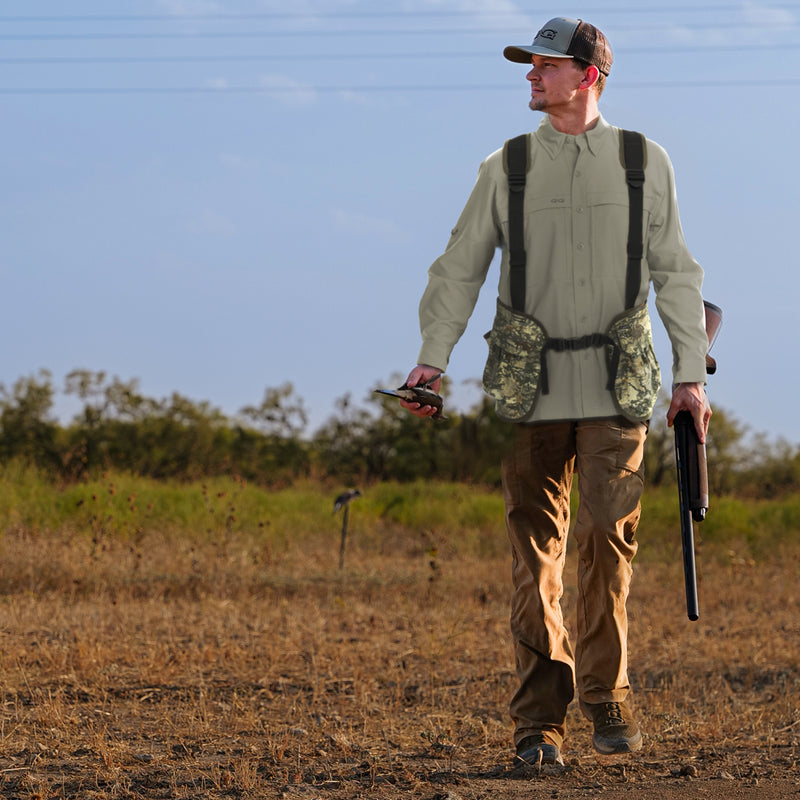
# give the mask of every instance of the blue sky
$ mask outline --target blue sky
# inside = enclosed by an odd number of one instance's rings
[[[442,249],[473,184],[480,161],[508,138],[538,125],[540,116],[527,109],[526,68],[503,60],[504,45],[529,43],[542,23],[554,15],[582,17],[604,29],[615,51],[615,65],[600,107],[610,123],[642,131],[666,147],[675,167],[683,227],[690,249],[706,270],[705,296],[725,309],[725,322],[714,352],[721,367],[708,386],[712,402],[757,432],[800,443],[796,335],[800,296],[795,240],[800,218],[796,140],[800,117],[795,70],[800,3],[712,3],[526,4],[501,0],[408,0],[389,4],[339,0],[160,1],[21,0],[3,3],[0,24],[4,124],[0,189],[3,286],[1,384],[48,369],[57,388],[75,367],[139,381],[142,393],[159,399],[176,392],[231,413],[260,401],[266,388],[291,382],[310,413],[309,433],[324,423],[346,392],[360,405],[372,389],[408,372],[419,350],[417,307],[428,267]],[[451,358],[452,402],[465,407],[475,400],[486,352],[482,335],[491,325],[497,276],[495,263],[469,328]],[[671,367],[668,342],[655,319],[658,356],[668,381]],[[58,398],[59,414],[71,414],[69,399]]]

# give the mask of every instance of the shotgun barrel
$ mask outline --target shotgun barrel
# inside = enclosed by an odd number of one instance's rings
[[[689,411],[679,411],[673,421],[680,507],[680,517],[687,613],[690,620],[696,621],[699,616],[693,522],[703,522],[709,506],[709,487],[705,444],[699,441],[692,416]],[[705,324],[708,340],[708,350],[706,356],[706,374],[716,373],[716,362],[708,353],[716,340],[722,321],[722,308],[704,300]]]
[[[705,518],[709,503],[708,480],[705,444],[700,443],[691,414],[687,411],[681,411],[676,416],[674,422],[675,447],[680,507],[681,532],[686,598],[687,614],[690,620],[696,621],[699,616],[693,522],[702,522]]]

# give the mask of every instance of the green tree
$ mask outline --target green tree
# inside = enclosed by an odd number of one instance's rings
[[[196,402],[178,393],[173,393],[169,399],[161,403],[142,419],[133,422],[118,420],[108,424],[105,429],[109,440],[109,455],[115,464],[158,479],[174,477],[185,481],[225,473],[231,470],[231,448],[232,436],[227,419],[221,411],[205,401]]]
[[[308,418],[303,399],[297,396],[292,383],[285,383],[279,387],[266,389],[262,402],[259,406],[244,406],[239,413],[249,423],[269,436],[275,436],[283,438],[300,437],[304,432],[308,422]]]
[[[706,443],[709,483],[709,489],[712,495],[730,493],[737,487],[738,481],[737,475],[744,469],[751,454],[745,439],[748,429],[722,408],[714,407]]]
[[[141,444],[135,435],[128,428],[144,421],[158,411],[158,403],[144,397],[139,393],[137,380],[133,380],[126,383],[115,377],[109,380],[104,371],[93,372],[85,369],[75,369],[65,377],[65,394],[75,396],[83,402],[82,410],[75,417],[67,433],[68,446],[63,458],[65,470],[71,477],[78,477],[88,472],[116,467],[131,468],[131,462],[136,460]],[[123,452],[125,456],[119,464],[119,454]]]
[[[748,450],[750,454],[736,474],[736,494],[772,498],[800,491],[800,448],[782,439],[771,442],[762,434],[755,435]]]
[[[4,461],[18,457],[42,468],[53,469],[59,462],[57,441],[59,428],[52,414],[54,391],[49,370],[40,370],[37,376],[29,376],[18,379],[10,390],[0,383],[0,457]]]
[[[308,475],[310,467],[309,449],[302,437],[308,422],[308,418],[303,399],[297,395],[291,382],[278,387],[266,389],[261,404],[242,408],[235,428],[232,449],[234,463],[238,472],[249,479],[272,485],[288,481],[295,477]]]
[[[323,426],[316,432],[312,440],[312,446],[315,467],[322,476],[335,477],[339,483],[361,482],[367,478],[384,479],[387,475],[380,454],[375,462],[375,444],[370,441],[371,428],[374,421],[369,412],[353,404],[352,395],[348,393],[335,400],[335,412]]]

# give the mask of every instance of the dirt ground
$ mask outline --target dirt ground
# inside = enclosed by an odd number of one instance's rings
[[[375,747],[341,754],[349,746],[341,734],[297,728],[291,731],[293,747],[277,758],[269,733],[241,730],[225,730],[220,722],[202,735],[181,735],[166,719],[180,720],[186,713],[187,691],[184,687],[130,687],[98,705],[87,696],[75,698],[69,713],[97,719],[105,714],[120,721],[112,727],[93,728],[88,736],[74,738],[65,750],[53,746],[53,733],[39,735],[22,750],[5,748],[0,764],[0,796],[9,800],[36,798],[275,798],[293,800],[365,798],[439,800],[527,800],[531,798],[671,800],[702,798],[781,800],[800,796],[796,744],[765,747],[755,743],[720,747],[714,743],[659,747],[646,735],[644,752],[626,757],[602,757],[591,753],[589,731],[582,731],[565,751],[566,767],[509,769],[510,748],[501,746],[457,746],[422,740],[417,748],[403,748],[387,737],[383,754]],[[264,690],[239,686],[209,690],[207,700],[214,704],[253,702]],[[403,725],[428,728],[429,722],[409,714]],[[152,704],[152,716],[130,707]],[[65,725],[81,725],[73,719],[66,719]],[[154,731],[157,718],[163,733]]]
[[[515,683],[508,636],[508,566],[502,558],[464,558],[414,549],[379,554],[353,553],[353,568],[339,572],[325,552],[265,564],[252,550],[209,546],[147,542],[139,551],[112,544],[100,555],[71,540],[32,543],[4,538],[1,563],[16,577],[0,597],[0,796],[3,800],[221,798],[485,800],[612,798],[659,800],[706,798],[781,800],[800,796],[800,611],[796,553],[759,565],[734,557],[703,572],[700,585],[701,619],[692,624],[684,616],[680,566],[640,563],[630,603],[632,700],[644,734],[644,749],[629,757],[601,757],[592,753],[590,725],[571,707],[564,753],[567,766],[509,770],[512,751],[507,705]],[[574,604],[574,585],[567,584],[564,601],[568,619]]]

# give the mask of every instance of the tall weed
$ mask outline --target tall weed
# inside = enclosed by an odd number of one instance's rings
[[[307,546],[310,542],[329,541],[332,549],[337,541],[343,515],[333,513],[333,500],[342,488],[306,480],[282,489],[266,489],[232,476],[185,483],[153,480],[122,473],[107,474],[99,479],[59,486],[33,469],[13,463],[0,468],[0,537],[5,530],[24,530],[30,535],[61,533],[92,539],[113,538],[125,542],[155,531],[165,537],[204,538],[222,542],[231,536],[277,547]],[[506,551],[502,492],[495,488],[457,483],[420,481],[412,483],[385,482],[362,487],[362,495],[350,504],[348,547],[390,550],[399,546],[464,554],[496,555]],[[699,546],[706,552],[726,555],[731,548],[745,549],[747,556],[759,559],[768,554],[774,545],[796,538],[800,530],[800,494],[776,500],[762,500],[730,496],[712,497],[706,521],[694,525]],[[639,531],[640,559],[655,561],[673,560],[680,549],[680,521],[675,487],[646,488]],[[572,508],[577,506],[577,489],[573,489]]]

